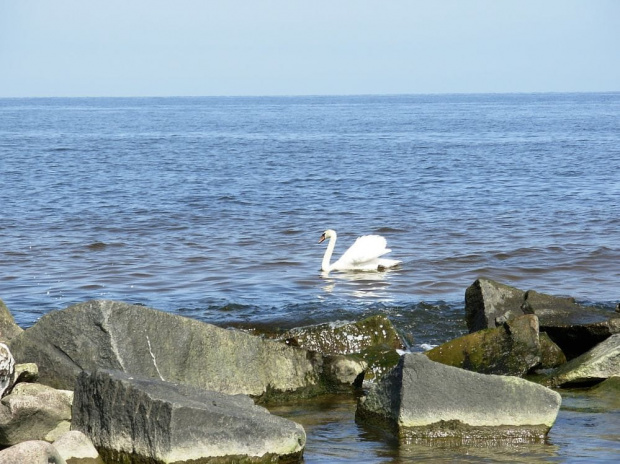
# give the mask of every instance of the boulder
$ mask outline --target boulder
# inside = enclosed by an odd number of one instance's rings
[[[515,377],[480,374],[434,362],[423,354],[407,353],[401,357],[399,364],[377,384],[359,402],[356,414],[357,421],[389,430],[406,442],[448,439],[463,443],[480,441],[484,442],[513,441],[543,441],[555,420],[561,403],[559,394],[543,386]]]
[[[98,370],[91,373],[83,372],[77,379],[74,399],[72,428],[88,435],[105,462],[161,462],[165,463],[202,462],[217,458],[227,462],[274,462],[280,459],[300,459],[304,449],[306,437],[302,426],[286,419],[271,415],[265,408],[255,405],[251,398],[244,395],[234,396],[144,377],[132,376],[118,371]]]
[[[425,353],[428,358],[434,361],[480,373],[505,375],[522,376],[541,362],[541,345],[539,340],[538,321],[536,315],[525,315],[503,323],[500,327],[478,331],[447,342],[430,350]]]
[[[61,457],[65,460],[67,464],[104,464],[92,442],[84,433],[75,430],[67,432],[52,443]]]
[[[606,311],[577,304],[573,298],[558,297],[539,293],[532,290],[526,292],[485,278],[479,278],[465,291],[465,308],[467,325],[470,332],[498,326],[504,322],[524,314],[535,314],[539,319],[540,331],[545,332],[562,350],[569,360],[587,351],[614,333],[620,333],[620,315],[610,311]]]
[[[366,380],[372,380],[380,377],[385,372],[395,366],[399,358],[397,351],[406,348],[396,330],[389,319],[383,315],[375,315],[356,322],[333,322],[290,329],[278,338],[285,340],[290,345],[327,354],[357,355],[367,363],[368,369]]]
[[[16,324],[12,315],[2,300],[0,300],[0,340],[5,342],[9,341],[22,332],[23,330]]]
[[[20,383],[14,387],[10,395],[3,398],[0,403],[0,446],[10,446],[28,440],[44,440],[49,433],[64,423],[68,426],[71,419],[71,404],[73,395],[71,391],[57,390],[45,385],[37,384]]]
[[[541,359],[539,367],[542,369],[549,369],[557,367],[567,362],[566,357],[561,349],[551,339],[545,332],[539,332],[539,339],[541,350]]]
[[[72,388],[78,375],[82,370],[111,369],[168,381],[184,383],[206,389],[232,394],[248,394],[262,401],[295,396],[310,396],[341,388],[351,388],[351,385],[337,385],[324,371],[325,360],[321,354],[290,346],[237,331],[224,329],[195,320],[136,305],[101,300],[78,304],[64,310],[47,313],[38,322],[10,342],[13,354],[19,362],[34,362],[39,365],[40,382],[59,388]],[[358,375],[364,371],[360,364]]]
[[[13,385],[15,377],[15,361],[8,346],[4,343],[0,343],[0,398],[9,393]]]
[[[0,463],[5,464],[66,464],[65,460],[63,459],[53,445],[44,441],[26,441],[0,451]]]
[[[620,376],[620,334],[615,334],[610,337],[586,353],[564,364],[553,373],[548,383],[553,386],[564,386],[587,385],[600,382],[614,376]]]

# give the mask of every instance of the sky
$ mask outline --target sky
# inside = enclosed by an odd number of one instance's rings
[[[620,0],[298,0],[0,0],[0,97],[315,95],[541,92],[593,92],[620,91]]]

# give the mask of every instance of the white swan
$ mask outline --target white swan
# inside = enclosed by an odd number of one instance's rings
[[[337,238],[337,234],[334,230],[328,229],[321,236],[319,243],[329,238],[328,246],[323,258],[322,263],[321,270],[327,273],[331,271],[378,271],[398,265],[401,261],[391,259],[379,258],[392,250],[386,248],[387,242],[384,237],[376,235],[368,235],[359,237],[354,243],[342,256],[342,257],[332,264],[330,262]]]

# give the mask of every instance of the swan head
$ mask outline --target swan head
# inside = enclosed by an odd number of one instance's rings
[[[336,233],[334,230],[330,229],[329,229],[325,231],[321,236],[318,243],[322,243],[324,240],[334,238],[336,237]]]

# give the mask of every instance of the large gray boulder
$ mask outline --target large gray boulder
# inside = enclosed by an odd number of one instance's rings
[[[202,462],[217,458],[227,462],[274,462],[280,459],[300,460],[305,444],[306,437],[302,426],[286,419],[271,415],[265,408],[255,405],[251,399],[244,395],[231,396],[216,392],[203,390],[185,385],[128,375],[118,371],[98,370],[92,373],[83,372],[77,379],[74,399],[72,428],[88,435],[105,462],[126,462],[129,458],[139,462],[161,462],[165,463]]]
[[[0,451],[0,463],[5,464],[68,464],[60,455],[53,445],[44,441],[26,441]]]
[[[0,340],[5,342],[9,341],[18,335],[23,331],[14,321],[14,319],[4,302],[0,299]]]
[[[332,375],[325,372],[325,358],[320,354],[233,330],[227,330],[195,320],[136,305],[110,301],[91,301],[46,314],[38,322],[11,341],[12,352],[17,362],[36,362],[39,367],[40,382],[59,388],[73,388],[75,380],[82,370],[113,369],[168,381],[184,383],[202,388],[231,394],[242,393],[266,401],[283,396],[310,396],[343,387]],[[364,364],[358,363],[358,376],[363,376]]]
[[[586,385],[600,382],[606,379],[616,376],[620,376],[620,334],[615,334],[610,337],[586,353],[570,361],[559,368],[553,373],[549,381],[552,386]]]
[[[525,291],[484,278],[479,278],[465,291],[465,308],[467,325],[470,332],[496,327],[507,321],[525,314],[535,314],[539,319],[540,331],[546,333],[562,350],[569,360],[587,351],[614,333],[620,333],[620,316],[616,313],[583,306],[576,303],[573,298],[557,297],[536,292],[532,290]]]
[[[426,356],[434,361],[480,373],[519,376],[527,374],[529,370],[541,364],[541,344],[539,338],[539,331],[538,318],[534,315],[524,315],[506,322],[499,327],[477,331],[449,341],[426,352]]]
[[[356,417],[361,422],[387,429],[406,441],[437,439],[456,439],[460,442],[471,440],[496,441],[500,440],[539,441],[544,439],[555,420],[562,400],[559,394],[543,386],[515,377],[480,374],[434,362],[422,354],[409,353],[404,355],[396,368],[387,375],[359,401]]]
[[[16,385],[12,392],[0,401],[0,445],[8,446],[29,440],[46,440],[50,433],[63,425],[67,431],[71,420],[71,405],[73,393],[67,390],[57,390],[46,385],[38,384],[21,383]]]

